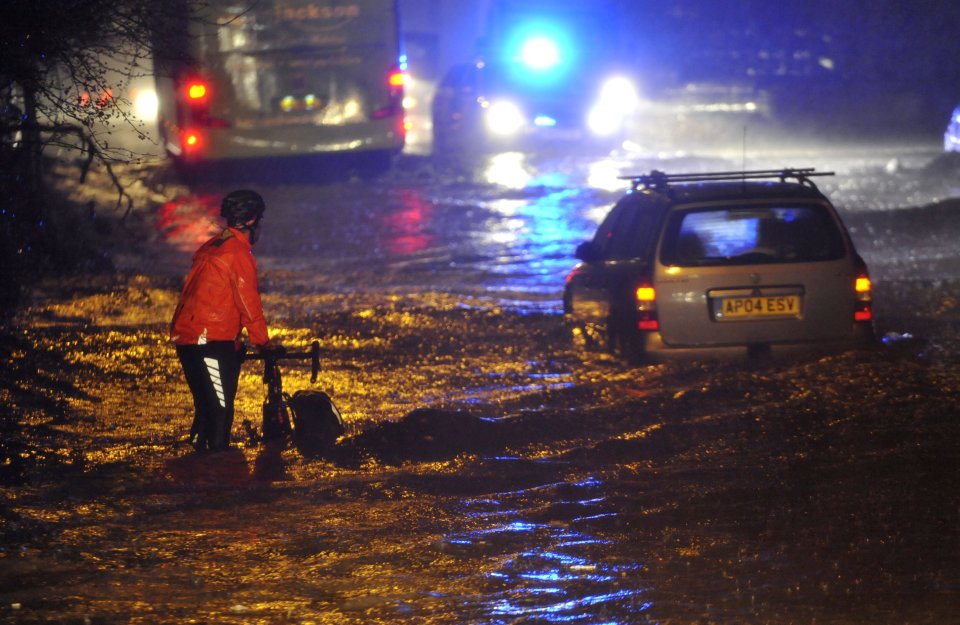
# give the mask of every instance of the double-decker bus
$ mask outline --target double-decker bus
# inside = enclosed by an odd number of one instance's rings
[[[350,152],[381,160],[402,150],[404,143],[403,93],[405,62],[400,50],[398,19],[395,0],[205,0],[184,11],[181,26],[157,43],[157,84],[161,138],[167,153],[183,164],[255,158]]]

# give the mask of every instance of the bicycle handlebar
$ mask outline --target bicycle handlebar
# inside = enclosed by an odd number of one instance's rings
[[[244,346],[241,360],[262,360],[268,365],[277,361],[285,359],[311,359],[311,383],[317,382],[316,381],[319,370],[319,351],[320,347],[318,341],[312,341],[310,351],[306,352],[285,352],[281,354],[260,353],[252,354],[248,354]]]

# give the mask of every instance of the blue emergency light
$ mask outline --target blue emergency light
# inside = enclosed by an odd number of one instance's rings
[[[535,70],[547,70],[557,66],[561,61],[561,56],[559,47],[553,40],[545,36],[535,36],[526,40],[522,45],[520,52],[520,61],[529,68]]]
[[[578,56],[577,41],[573,36],[574,30],[571,25],[556,19],[547,19],[539,16],[531,19],[517,21],[510,27],[507,35],[502,41],[501,53],[510,61],[520,66],[531,75],[564,72],[570,65],[575,63]]]

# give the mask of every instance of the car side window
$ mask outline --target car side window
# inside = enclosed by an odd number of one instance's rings
[[[461,65],[451,68],[442,81],[440,87],[451,89],[461,89],[465,87],[472,87],[472,76],[475,70],[472,65]]]
[[[639,201],[637,197],[628,195],[619,201],[611,210],[596,231],[593,242],[601,257],[607,260],[621,260],[635,258],[652,259],[662,213],[653,205]]]
[[[604,258],[611,260],[621,260],[637,258],[648,260],[652,258],[659,228],[661,211],[653,204],[628,197],[619,203],[604,224],[604,228],[596,234],[602,235],[604,247],[602,249]]]
[[[614,254],[618,259],[637,258],[648,260],[652,259],[656,242],[659,222],[657,213],[648,209],[643,210],[634,210],[629,224],[624,228],[622,237],[615,237],[616,242]]]
[[[452,88],[456,85],[457,79],[459,75],[459,68],[455,67],[448,71],[443,78],[438,88],[444,89],[448,89]]]
[[[610,243],[607,255],[610,259],[620,260],[633,257],[633,250],[637,232],[636,233],[638,221],[642,221],[642,213],[635,207],[630,207],[630,209],[624,211],[615,228],[610,239]]]
[[[614,232],[618,231],[627,209],[627,201],[621,200],[615,205],[601,223],[594,235],[593,241],[594,245],[602,258],[609,258]]]

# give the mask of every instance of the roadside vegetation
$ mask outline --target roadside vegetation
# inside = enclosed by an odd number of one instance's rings
[[[140,0],[82,0],[66,3],[55,0],[10,0],[0,4],[0,251],[0,307],[6,315],[17,306],[22,288],[46,274],[110,268],[102,253],[103,222],[98,220],[104,207],[72,204],[64,195],[62,186],[54,184],[66,164],[72,165],[76,183],[84,184],[93,168],[100,168],[109,179],[114,193],[115,209],[122,209],[124,217],[134,208],[134,200],[116,171],[117,166],[137,161],[139,154],[110,145],[115,131],[143,133],[131,113],[133,104],[126,95],[129,82],[146,75],[156,49],[150,42],[161,39],[171,19],[184,14],[185,1],[157,3]]]

